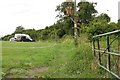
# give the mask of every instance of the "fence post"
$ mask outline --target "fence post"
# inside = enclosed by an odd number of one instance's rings
[[[93,46],[94,56],[96,57],[95,45],[95,40],[93,38]]]
[[[98,52],[99,56],[98,55],[99,61],[100,66],[101,64],[101,57],[100,52]],[[98,50],[100,50],[100,48],[99,37],[97,40]]]
[[[120,78],[120,56],[118,56],[118,74]],[[118,49],[120,55],[120,31],[118,34]]]
[[[110,69],[110,54],[108,54],[107,59],[107,69],[111,70]],[[110,51],[110,38],[108,34],[107,39],[107,47],[109,53]]]

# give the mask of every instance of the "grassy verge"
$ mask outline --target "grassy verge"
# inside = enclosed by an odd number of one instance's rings
[[[2,56],[2,62],[3,77],[22,78],[41,77],[60,78],[99,78],[104,76],[99,74],[99,69],[96,64],[95,60],[93,56],[92,50],[90,46],[90,43],[84,38],[83,38],[84,40],[80,42],[80,46],[77,48],[74,47],[73,41],[71,38],[67,38],[57,42],[33,42],[29,43],[25,42],[21,43],[22,42],[2,42],[2,51],[3,49]]]

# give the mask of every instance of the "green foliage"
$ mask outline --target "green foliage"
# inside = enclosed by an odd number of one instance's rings
[[[81,46],[80,45],[78,49],[75,49],[75,52],[71,57],[70,61],[67,65],[67,70],[68,74],[72,76],[73,77],[77,77],[78,79],[81,75],[82,78],[90,78],[99,77],[101,76],[97,74],[100,74],[98,72],[98,68],[96,64],[94,64],[94,60],[92,55],[89,53],[92,53],[91,48],[87,45],[89,44],[82,43]],[[92,69],[92,72],[95,72],[93,73],[91,73],[91,72]],[[92,75],[94,74],[94,76]],[[83,65],[85,66],[82,66]]]
[[[49,35],[50,31],[48,30],[43,30],[41,34],[42,34],[42,39],[45,40],[49,38]]]
[[[13,36],[11,35],[7,35],[3,37],[2,36],[1,40],[8,41],[9,41],[9,39]]]
[[[63,29],[59,29],[57,33],[57,34],[59,37],[60,38],[64,36],[65,35],[65,31]]]
[[[74,3],[72,2],[63,2],[63,3],[57,6],[55,11],[59,12],[59,14],[55,17],[63,18],[66,14],[67,16],[66,12],[66,8],[69,6],[71,6],[72,14],[73,16],[74,14]]]
[[[96,12],[97,14],[97,10],[95,8],[96,3],[84,2],[79,2],[78,5],[78,12],[77,12],[80,24],[81,23],[88,24],[92,19],[95,14]],[[94,4],[95,4],[95,5],[94,6]]]
[[[109,23],[110,21],[110,17],[106,14],[102,14],[104,13],[100,14],[97,18],[96,16],[93,21],[90,23],[88,29],[87,27],[87,32],[89,36],[88,39],[91,40],[92,40],[92,36],[104,33],[112,31],[117,30],[117,24],[113,22]]]
[[[15,33],[22,33],[24,29],[25,28],[21,26],[17,26],[19,27],[16,27]]]
[[[108,24],[110,21],[110,17],[105,13],[100,14],[97,18],[99,19],[97,20],[105,20]]]

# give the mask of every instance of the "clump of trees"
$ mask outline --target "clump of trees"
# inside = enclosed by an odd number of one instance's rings
[[[116,30],[118,29],[118,24],[114,22],[110,22],[110,18],[107,14],[103,13],[93,19],[90,23],[88,29],[87,27],[88,39],[91,40],[92,38],[92,36],[104,33]]]
[[[50,26],[48,26],[44,29],[34,30],[36,29],[26,29],[22,26],[20,26],[16,27],[15,33],[14,31],[11,35],[7,35],[3,37],[2,36],[2,40],[9,40],[12,36],[13,38],[14,34],[20,33],[29,34],[33,39],[37,41],[42,40],[55,39],[59,39],[66,35],[71,35],[72,37],[74,32],[73,26],[74,28],[74,24],[69,17],[66,16],[66,8],[68,5],[71,6],[72,10],[71,9],[71,14],[72,16],[70,17],[74,17],[74,3],[72,2],[63,2],[63,3],[57,6],[55,11],[59,13],[58,14],[56,17],[60,18],[59,19],[57,22]],[[77,5],[77,12],[78,22],[78,26],[80,31],[79,32],[83,33],[87,33],[88,35],[88,39],[91,40],[92,36],[103,33],[116,30],[119,29],[120,29],[120,19],[118,23],[112,22],[110,21],[110,17],[105,13],[103,13],[99,15],[98,16],[98,12],[95,8],[96,5],[97,7],[97,3],[93,3],[89,2],[85,1],[87,2],[79,2]]]

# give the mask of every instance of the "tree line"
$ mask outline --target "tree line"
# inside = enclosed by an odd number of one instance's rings
[[[19,33],[27,34],[31,36],[33,39],[37,41],[42,40],[55,39],[59,39],[63,37],[64,36],[69,35],[73,36],[74,30],[74,24],[72,20],[66,15],[66,8],[67,6],[71,6],[71,17],[74,18],[74,3],[72,2],[65,2],[61,3],[61,4],[57,6],[55,11],[59,13],[58,14],[56,17],[60,19],[57,22],[50,26],[46,26],[46,28],[44,29],[34,30],[36,29],[26,29],[22,26],[20,26],[16,27],[15,33],[14,31],[11,35],[7,35],[3,37],[2,36],[2,40],[8,41],[6,40],[8,40],[16,34]],[[102,14],[98,15],[98,11],[94,8],[97,6],[97,3],[90,2],[84,1],[86,2],[79,2],[77,5],[77,20],[78,24],[77,24],[79,28],[78,32],[80,33],[84,33],[88,34],[88,39],[91,40],[93,35],[101,34],[107,32],[113,31],[119,29],[120,29],[120,20],[118,20],[118,23],[112,22],[111,23],[111,18],[105,13],[100,13]]]

